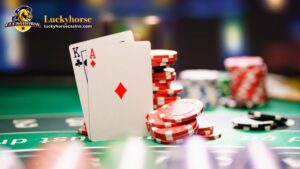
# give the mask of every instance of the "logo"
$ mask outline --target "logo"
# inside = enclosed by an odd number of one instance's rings
[[[33,17],[32,12],[32,8],[26,5],[24,5],[19,7],[15,10],[15,14],[12,18],[12,22],[9,22],[5,24],[5,27],[15,27],[18,31],[22,32],[26,32],[32,27],[41,28],[41,26],[39,23],[35,22],[31,22],[31,21]]]

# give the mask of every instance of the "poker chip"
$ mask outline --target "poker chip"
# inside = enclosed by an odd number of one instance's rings
[[[234,128],[238,129],[247,130],[271,130],[274,126],[275,128],[276,124],[275,122],[271,120],[261,121],[251,119],[246,116],[241,116],[243,117],[237,117],[233,119],[232,118],[232,122],[234,126]]]
[[[159,70],[158,72],[159,67],[156,67],[156,68],[152,70],[153,77],[154,76],[165,76],[167,74],[171,74],[176,73],[174,68],[170,67],[160,67],[160,72]],[[155,71],[156,69],[157,71]]]
[[[151,127],[151,132],[152,130],[153,137],[162,139],[167,140],[173,140],[177,138],[175,137],[179,137],[186,134],[193,134],[197,128],[198,127],[197,122],[196,120],[193,121],[184,123],[184,124],[177,126],[169,128],[163,128]]]
[[[151,128],[150,130],[151,126],[150,123],[147,121],[145,122],[146,126],[148,132],[151,132]]]
[[[224,64],[227,67],[225,68],[234,69],[245,68],[259,66],[263,65],[264,63],[261,57],[255,56],[249,57],[251,56],[241,56],[239,57],[232,57],[225,59]]]
[[[196,118],[203,110],[203,105],[200,101],[191,99],[191,100],[180,99],[179,94],[183,91],[183,87],[175,82],[176,78],[176,74],[175,69],[170,66],[174,65],[177,59],[177,52],[169,50],[151,50],[152,61],[152,73],[153,95],[153,105],[154,111],[147,114],[146,119],[146,126],[148,131],[152,136],[155,141],[162,144],[175,144],[179,142],[184,138],[189,136],[193,134],[198,131],[198,126]]]
[[[164,128],[168,128],[178,126],[181,124],[179,123],[164,122],[159,116],[158,111],[152,111],[151,113],[147,114],[146,118],[147,122],[146,123],[148,124],[147,129],[149,126],[149,131],[150,129],[150,127]]]
[[[173,79],[167,80],[163,79],[159,80],[154,80],[153,78],[153,83],[156,85],[165,84],[170,85],[170,83],[175,79],[171,80]]]
[[[234,126],[235,129],[239,129],[245,131],[269,131],[277,127],[275,126],[277,125],[272,126],[272,125],[261,126],[257,127],[253,127],[242,125],[238,125]]]
[[[153,62],[160,63],[164,63],[175,62],[176,60],[176,58],[171,59],[167,58],[152,58],[152,64]]]
[[[197,129],[196,134],[203,136],[205,136],[210,135],[214,133],[214,130],[212,129],[208,129],[210,130],[204,130],[200,131],[202,130],[198,130]]]
[[[176,72],[175,74],[168,77],[152,77],[153,82],[156,83],[163,83],[161,84],[165,83],[169,83],[176,80]],[[165,81],[167,82],[164,82]]]
[[[163,106],[164,105],[155,105],[154,103],[153,108],[155,110]]]
[[[198,132],[202,132],[209,131],[207,130],[213,131],[214,127],[214,124],[213,123],[209,121],[203,120],[201,118],[197,118],[198,128],[197,132],[198,130]]]
[[[177,56],[177,51],[171,50],[158,49],[155,49],[151,50],[151,58],[154,59],[166,59],[164,58],[176,60]]]
[[[157,84],[153,83],[153,91],[156,92],[162,90],[164,90],[169,89],[170,85],[168,84]]]
[[[194,135],[195,131],[196,133],[196,128],[194,128],[194,129],[187,133],[181,134],[183,135],[171,136],[169,137],[163,136],[152,134],[154,138],[161,139],[159,140],[166,141],[174,141],[186,138],[190,136]],[[152,133],[154,132],[152,131],[151,131]]]
[[[173,64],[175,63],[173,62],[152,62],[152,67],[163,66],[168,66],[169,67]]]
[[[184,139],[181,139],[172,141],[168,141],[157,138],[153,138],[155,142],[162,144],[180,144],[184,143]]]
[[[159,105],[163,105],[171,102],[177,100],[181,99],[180,98],[179,96],[173,96],[165,97],[159,96],[161,97],[154,97],[153,102],[155,103],[153,104]]]
[[[179,96],[176,96],[179,94],[172,94],[174,95],[170,94],[160,94],[156,92],[154,92],[153,97],[153,98],[164,97],[178,97],[179,99]],[[167,88],[166,90],[168,90]]]
[[[165,66],[159,66],[155,67],[152,67],[152,73],[155,73],[164,72],[164,69],[168,67]]]
[[[176,100],[180,99],[180,97],[178,97],[179,91],[174,91],[173,94],[169,94],[168,96],[167,92],[172,93],[172,89],[170,89],[172,85],[172,84],[176,79],[176,73],[174,68],[170,67],[170,66],[174,64],[177,58],[177,53],[176,51],[168,50],[162,50],[156,49],[158,50],[152,50],[151,52],[152,66],[152,74],[153,96],[153,106],[154,110],[161,108],[164,105],[172,102]]]
[[[175,83],[171,83],[170,86],[170,88],[164,90],[160,90],[154,93],[155,95],[164,96],[171,96],[178,95],[181,91],[182,93],[183,88],[182,86]]]
[[[157,81],[153,81],[153,83],[151,83],[155,86],[160,87],[165,87],[170,88],[170,86],[172,82],[173,81],[168,81],[164,82],[163,80],[159,82]]]
[[[78,130],[78,134],[79,133],[83,135],[88,135],[87,128],[86,129],[86,125],[84,122],[84,125],[82,127],[78,128],[77,132]]]
[[[259,105],[265,104],[267,100],[267,94],[265,84],[267,73],[267,66],[263,61],[261,57],[233,57],[225,59],[224,64],[227,70],[229,71],[231,79],[230,82],[230,94],[233,100],[247,108]]]
[[[180,97],[175,97],[178,99],[172,100],[166,100],[158,102],[159,101],[153,101],[153,104],[156,106],[161,106],[161,107],[157,107],[157,109],[162,107],[163,106],[170,103],[180,99]]]
[[[293,126],[295,123],[295,121],[286,117],[284,117],[280,115],[263,114],[263,113],[256,111],[249,111],[248,113],[248,117],[251,119],[258,120],[266,121],[264,120],[271,120],[278,124],[279,125],[289,126]]]
[[[184,122],[189,121],[196,118],[200,113],[202,113],[204,107],[201,101],[193,99],[180,99],[182,100],[177,100],[166,105],[158,109],[161,118],[165,121],[177,123],[181,123]]]
[[[163,78],[170,77],[176,75],[175,69],[170,67],[165,67],[167,68],[164,68],[162,72],[153,72],[152,74],[153,78]]]
[[[222,134],[220,131],[214,131],[214,133],[210,135],[202,135],[203,138],[210,140],[215,140],[221,138]]]
[[[189,70],[185,70],[180,73],[179,78],[180,79],[183,86],[183,96],[186,98],[198,99],[199,100],[208,108],[209,107],[213,107],[218,105],[219,94],[218,85],[218,76],[219,78],[218,72],[213,70],[199,69],[191,69]]]

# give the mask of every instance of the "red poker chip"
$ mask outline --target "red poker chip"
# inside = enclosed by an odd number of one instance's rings
[[[158,49],[155,49],[151,50],[151,58],[154,59],[162,59],[160,58],[175,59],[176,61],[177,57],[177,51],[172,50]]]
[[[168,128],[178,126],[182,124],[177,123],[165,122],[160,118],[158,112],[154,110],[155,111],[151,111],[153,112],[147,114],[146,117],[147,122],[145,123],[148,123],[149,127],[166,128]],[[150,128],[149,129],[150,131]]]
[[[153,84],[154,83],[158,84],[157,83],[159,84],[170,83],[176,80],[176,76],[171,76],[173,77],[163,78],[164,77],[160,78],[154,78],[152,77]]]
[[[154,98],[161,97],[176,97],[179,95],[177,93],[171,94],[160,94],[156,92],[155,92],[153,96]]]
[[[160,90],[156,92],[155,91],[155,95],[160,95],[165,96],[163,95],[167,96],[171,96],[179,94],[181,91],[182,93],[183,87],[180,85],[176,85],[173,83],[171,84],[169,89],[161,90]]]
[[[170,87],[170,85],[168,84],[154,84],[153,82],[153,91],[156,92],[160,90],[163,90],[171,88]]]
[[[186,137],[191,136],[196,133],[196,131],[197,127],[194,128],[194,129],[187,133],[185,133],[181,135],[168,137],[164,136],[162,137],[159,135],[157,135],[153,134],[152,130],[150,128],[153,137],[159,139],[163,141],[173,141],[186,138]]]
[[[197,122],[195,119],[194,121],[188,122],[185,123],[178,126],[173,127],[169,128],[163,128],[151,127],[152,134],[154,137],[166,140],[173,140],[177,137],[179,137],[185,134],[193,134],[197,128]]]
[[[151,132],[151,126],[149,122],[147,121],[145,122],[146,126],[148,132]]]
[[[156,84],[160,85],[161,84],[166,84],[170,85],[170,83],[171,83],[175,80],[175,76],[173,79],[168,79],[168,80],[161,78],[163,79],[153,79],[153,83]]]
[[[172,63],[175,63],[176,61],[177,60],[166,59],[156,60],[152,59],[151,61],[152,65],[154,63],[155,64],[160,63],[158,64],[170,63],[168,64]]]
[[[174,62],[168,62],[164,63],[163,61],[163,63],[159,62],[152,62],[152,67],[166,66],[170,66],[174,64]]]
[[[155,105],[154,103],[153,108],[155,110],[157,110],[159,108],[163,106],[164,105]]]
[[[232,57],[225,59],[224,64],[226,68],[226,69],[233,70],[237,68],[251,68],[264,65],[263,59],[260,57],[256,56],[250,57],[252,56],[241,56],[239,57]]]
[[[152,78],[155,79],[172,79],[176,77],[176,72],[161,72],[163,73],[159,72],[161,73],[152,73]]]
[[[153,97],[175,97],[179,95],[177,93],[173,94],[160,94],[156,92],[154,92],[153,95]]]
[[[198,128],[198,132],[203,132],[208,130],[212,130],[212,132],[214,128],[214,124],[213,123],[209,121],[203,120],[201,118],[197,118]]]
[[[152,76],[165,76],[167,74],[172,74],[176,73],[174,68],[170,67],[166,67],[164,68],[163,68],[161,72],[154,72],[156,71],[152,70]]]
[[[210,130],[197,130],[195,133],[198,135],[205,136],[213,134],[213,129],[208,129]]]
[[[214,131],[214,133],[210,135],[203,135],[202,137],[209,140],[215,140],[221,138],[222,134],[220,131]]]
[[[166,100],[164,104],[160,103],[158,103],[154,102],[154,106],[157,106],[155,107],[156,109],[160,108],[165,105],[175,101],[176,100],[171,101],[173,100]]]
[[[167,141],[165,137],[161,137],[153,136],[153,138],[159,139],[159,140],[167,142],[170,141],[174,141],[184,139],[190,136],[194,135],[195,131],[194,132],[186,133],[182,135],[171,138],[167,138],[170,140],[168,140]]]
[[[158,97],[153,99],[154,106],[155,105],[161,106],[167,104],[168,104],[177,100],[178,100],[182,99],[178,96],[173,96],[169,97]]]
[[[153,100],[155,101],[159,101],[157,102],[161,101],[170,100],[176,100],[180,98],[177,96],[158,96],[158,97],[154,95]]]
[[[204,107],[202,102],[198,100],[194,99],[180,99],[182,100],[177,100],[168,104],[167,104],[162,107],[158,109],[161,118],[165,121],[177,123],[180,123],[192,120],[192,119],[196,119],[197,116],[202,113]]]
[[[162,140],[158,138],[154,138],[154,141],[161,144],[180,144],[184,143],[184,139],[180,139],[172,141],[170,141]]]
[[[168,58],[152,58],[151,61],[153,62],[162,63],[175,62],[177,58],[170,59]]]
[[[77,130],[78,132],[79,133],[83,135],[88,135],[88,133],[85,125],[81,127]]]
[[[154,105],[157,106],[161,106],[156,109],[160,108],[165,105],[180,99],[179,97],[178,99],[174,100],[166,100],[163,102],[155,102],[154,100]]]

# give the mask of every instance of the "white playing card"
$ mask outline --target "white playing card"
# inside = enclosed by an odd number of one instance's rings
[[[96,48],[88,50],[88,62],[96,61],[96,65],[93,67],[89,66],[88,69],[89,84],[88,89],[89,92],[90,130],[89,136],[90,140],[95,141],[113,138],[115,137],[133,135],[138,136],[142,136],[146,134],[145,119],[145,115],[151,111],[153,106],[152,81],[152,74],[150,50],[151,50],[149,42],[130,42],[116,45],[107,45],[100,49]],[[95,55],[90,56],[91,52]]]
[[[69,50],[71,58],[77,86],[81,104],[82,109],[88,133],[89,133],[89,124],[88,95],[88,83],[87,68],[89,65],[87,62],[86,58],[87,54],[87,48],[92,45],[93,46],[101,50],[103,44],[117,44],[121,42],[133,42],[134,40],[133,33],[130,31],[124,31],[126,32],[122,32],[110,35],[81,42],[69,45]]]

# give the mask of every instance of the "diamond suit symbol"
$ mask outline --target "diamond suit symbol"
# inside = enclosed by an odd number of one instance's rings
[[[94,67],[96,63],[93,59],[90,64],[91,64],[92,67]]]
[[[120,98],[121,99],[122,99],[124,95],[127,91],[127,90],[121,82],[120,82],[115,90],[115,92]]]

